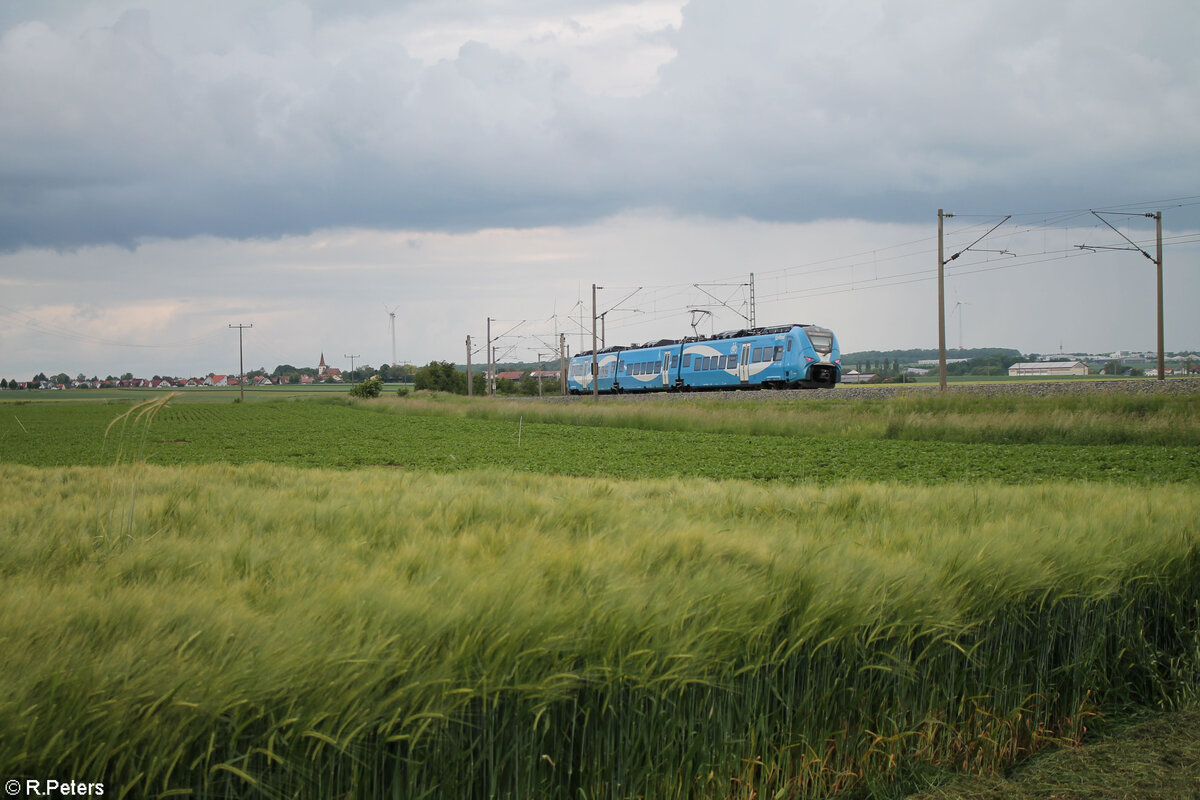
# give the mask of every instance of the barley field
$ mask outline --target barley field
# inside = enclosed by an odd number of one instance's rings
[[[1165,416],[1185,429],[1198,415],[1192,402],[1059,409],[1057,444],[997,443],[1000,428],[1028,428],[1046,413],[981,404],[952,411],[868,404],[794,413],[837,420],[814,432],[777,407],[767,431],[745,430],[737,407],[658,409],[623,423],[613,411],[572,407],[539,419],[537,407],[402,400],[372,404],[318,403],[4,406],[17,422],[0,425],[0,776],[104,781],[107,796],[222,798],[790,798],[894,796],[897,788],[947,773],[994,773],[1050,745],[1080,742],[1104,715],[1133,707],[1172,708],[1196,701],[1200,663],[1200,512],[1194,445],[1155,442]],[[695,463],[734,452],[725,463],[755,465],[732,478]],[[887,420],[915,416],[916,439],[889,438]],[[1109,444],[1100,424],[1111,416],[1127,424],[1126,440]],[[817,453],[827,469],[798,471],[792,462]]]

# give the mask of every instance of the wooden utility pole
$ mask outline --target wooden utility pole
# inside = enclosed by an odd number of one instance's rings
[[[244,329],[252,328],[254,324],[241,324],[235,325],[231,324],[228,326],[231,330],[235,328],[239,330],[239,379],[240,401],[244,401],[244,369],[243,346],[243,333]]]
[[[945,326],[944,275],[945,260],[944,256],[943,217],[953,215],[944,214],[943,209],[938,209],[938,300],[939,372],[939,388],[944,391],[947,386],[947,376]]]
[[[471,349],[471,337],[467,334],[466,341],[466,366],[467,388],[467,393],[468,397],[473,396],[472,365],[471,358],[472,354]]]
[[[1090,212],[1127,242],[1131,247],[1109,247],[1090,245],[1075,245],[1081,249],[1096,250],[1100,249],[1123,250],[1133,249],[1138,251],[1146,258],[1155,263],[1157,271],[1157,320],[1158,380],[1165,380],[1165,352],[1164,329],[1162,226],[1162,211],[1137,214],[1126,212],[1098,212],[1094,210]],[[1156,219],[1156,256],[1152,256],[1136,243],[1105,219],[1104,215],[1142,216]]]
[[[355,371],[354,360],[362,356],[359,354],[344,354],[344,357],[349,358],[351,362],[351,380],[356,380],[355,375],[354,376]]]
[[[1163,259],[1162,236],[1162,212],[1158,211],[1147,216],[1153,216],[1156,221],[1156,257],[1155,261],[1157,269],[1157,338],[1158,360],[1158,380],[1165,380],[1164,326],[1163,285]]]

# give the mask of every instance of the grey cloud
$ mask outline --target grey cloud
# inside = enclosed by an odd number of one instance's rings
[[[0,15],[0,243],[0,249],[113,242],[131,246],[149,236],[273,237],[339,225],[451,230],[580,222],[638,206],[661,206],[683,212],[792,221],[837,216],[914,220],[953,202],[991,210],[1088,205],[1195,193],[1200,116],[1200,66],[1193,45],[1196,25],[1172,3],[1103,9],[1018,3],[915,7],[868,3],[810,4],[692,0],[679,30],[654,33],[677,51],[652,90],[638,97],[597,96],[584,91],[564,66],[478,41],[465,41],[454,58],[427,65],[409,56],[400,42],[398,8],[422,20],[498,13],[558,17],[604,7],[598,2],[497,7],[463,3],[217,3],[196,8],[154,5],[147,12],[116,2],[9,5]]]

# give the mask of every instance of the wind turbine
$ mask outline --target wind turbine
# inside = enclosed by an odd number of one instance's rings
[[[963,301],[957,301],[951,313],[951,317],[956,313],[958,314],[959,328],[959,351],[963,350],[963,316],[962,307],[971,304]]]
[[[390,318],[392,342],[392,357],[391,364],[394,368],[396,365],[396,352],[395,325],[396,311],[400,307],[398,306],[388,310],[385,304],[385,310],[387,310]]]

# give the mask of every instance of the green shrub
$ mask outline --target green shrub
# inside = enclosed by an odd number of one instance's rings
[[[382,393],[382,379],[378,376],[374,376],[352,387],[350,391],[351,396],[362,398],[378,398]]]

